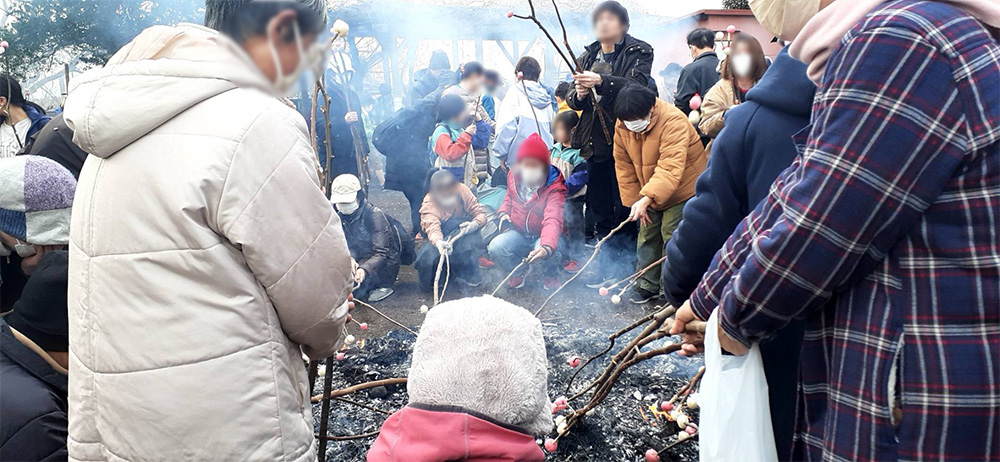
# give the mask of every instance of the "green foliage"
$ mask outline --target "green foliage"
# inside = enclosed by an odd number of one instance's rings
[[[723,0],[723,4],[724,8],[729,9],[749,9],[749,5],[748,0]]]
[[[201,23],[204,13],[204,0],[20,0],[11,4],[8,22],[3,33],[5,38],[10,44],[7,55],[12,74],[21,78],[56,64],[55,59],[71,57],[78,57],[81,62],[101,65],[116,51],[146,27],[157,24],[174,24],[185,21]]]

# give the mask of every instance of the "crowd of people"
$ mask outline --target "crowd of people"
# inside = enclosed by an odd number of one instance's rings
[[[341,348],[354,299],[375,303],[393,295],[401,266],[414,265],[421,291],[434,293],[443,261],[455,282],[479,288],[486,270],[508,275],[507,287],[556,290],[601,239],[599,259],[583,284],[600,288],[646,267],[627,299],[639,305],[659,300],[679,308],[671,332],[682,336],[684,355],[700,353],[701,337],[684,330],[685,323],[717,316],[722,348],[737,356],[760,344],[775,443],[779,460],[991,460],[998,457],[1000,308],[1000,5],[988,0],[751,1],[755,17],[787,47],[771,58],[750,34],[736,34],[723,51],[710,29],[695,29],[686,36],[692,63],[663,71],[677,77],[675,90],[661,98],[651,77],[654,49],[629,33],[630,13],[615,0],[600,2],[590,14],[595,40],[578,56],[581,69],[548,86],[538,60],[523,56],[508,77],[473,61],[453,67],[445,52],[434,52],[395,110],[389,89],[380,96],[369,142],[349,62],[338,56],[329,66],[325,1],[206,0],[205,25],[154,26],[141,33],[106,64],[77,78],[61,113],[52,118],[8,75],[0,83],[0,460],[315,459],[314,428],[303,356],[320,361]],[[542,325],[523,308],[485,297],[447,302],[432,309],[419,333],[409,376],[409,405],[390,416],[367,456],[370,462],[421,460],[544,460],[535,438],[553,429]],[[384,157],[384,187],[402,192],[409,204],[409,226],[371,203],[364,169],[370,146]],[[283,98],[308,69],[324,73],[331,105],[302,114]]]

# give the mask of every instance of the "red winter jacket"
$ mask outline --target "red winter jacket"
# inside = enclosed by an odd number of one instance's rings
[[[367,462],[540,462],[544,460],[544,454],[529,434],[471,414],[456,408],[411,404],[392,414],[384,423],[379,435],[367,454]]]
[[[557,168],[550,166],[549,175],[545,185],[538,190],[535,196],[527,202],[523,202],[517,192],[517,176],[512,169],[508,174],[507,183],[507,193],[497,213],[509,215],[513,229],[525,235],[540,237],[540,243],[554,250],[558,249],[558,242],[563,226],[563,212],[567,191],[563,177]]]

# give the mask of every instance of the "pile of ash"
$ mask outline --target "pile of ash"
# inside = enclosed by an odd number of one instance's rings
[[[652,448],[659,450],[675,441],[678,428],[675,423],[657,419],[648,409],[650,405],[668,399],[688,381],[702,364],[701,358],[691,359],[671,354],[647,360],[631,368],[619,378],[615,388],[593,414],[572,429],[571,433],[560,439],[558,451],[547,456],[548,461],[586,461],[631,462],[642,461],[646,450]],[[367,338],[363,347],[350,350],[345,359],[330,365],[328,372],[332,374],[333,389],[341,389],[360,383],[407,375],[414,338],[412,334],[396,329],[382,338]],[[603,330],[598,328],[574,329],[567,326],[546,323],[544,328],[550,365],[549,378],[549,394],[552,399],[565,393],[565,386],[575,369],[568,365],[569,359],[575,356],[586,358],[603,350],[607,345],[607,337],[614,329]],[[351,435],[377,431],[386,417],[381,413],[347,403],[333,401],[329,424],[329,435]],[[407,401],[405,385],[366,389],[346,398],[391,412],[403,407]],[[366,438],[349,441],[328,441],[326,461],[364,461],[367,450],[375,438]],[[676,446],[661,455],[663,461],[693,461],[698,459],[697,440]],[[606,357],[593,363],[579,375],[573,387],[574,391],[581,389],[600,374],[606,364]],[[320,418],[320,404],[314,404],[313,409],[317,432]],[[318,377],[314,393],[321,393],[323,377]],[[583,405],[590,396],[586,395],[572,404]],[[653,348],[670,339],[665,339],[645,348]],[[697,412],[690,416],[697,423]],[[627,342],[623,338],[619,346]]]

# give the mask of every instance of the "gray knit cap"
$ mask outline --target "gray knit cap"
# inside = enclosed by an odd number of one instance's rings
[[[485,415],[500,422],[519,427],[535,435],[543,435],[552,429],[552,406],[547,393],[547,358],[541,324],[529,311],[491,295],[445,302],[430,310],[416,340],[407,386],[410,402],[434,405],[456,406]]]
[[[44,157],[29,155],[23,155],[0,159],[0,231],[24,242],[37,245],[68,245],[71,210],[77,182],[69,171],[55,161]]]

